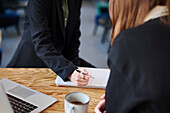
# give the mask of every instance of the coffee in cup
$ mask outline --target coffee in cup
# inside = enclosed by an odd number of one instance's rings
[[[65,98],[65,113],[88,113],[89,102],[90,100],[89,96],[87,94],[80,92],[74,92],[67,94]]]

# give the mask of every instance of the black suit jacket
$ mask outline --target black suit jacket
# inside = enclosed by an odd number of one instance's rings
[[[29,68],[39,67],[37,68],[49,67],[56,73],[61,76],[65,81],[69,75],[76,69],[77,69],[77,65],[80,66],[92,66],[92,65],[83,60],[78,57],[79,50],[78,50],[80,43],[79,39],[80,35],[81,34],[79,29],[80,25],[80,10],[82,2],[82,0],[68,0],[69,12],[68,23],[66,28],[64,28],[64,19],[62,5],[62,0],[29,0],[28,5],[26,10],[25,25],[23,36],[21,41],[12,59],[8,65],[7,67],[18,67],[22,68],[23,67]]]
[[[123,31],[119,35],[115,40],[110,52],[109,57],[108,63],[111,70],[111,74],[107,85],[106,92],[106,107],[107,113],[169,113],[170,111],[170,51],[170,26],[163,24],[160,19],[156,19],[147,22],[140,26]]]

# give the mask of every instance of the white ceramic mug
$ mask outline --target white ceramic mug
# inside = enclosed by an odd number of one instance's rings
[[[90,100],[89,96],[87,94],[80,92],[74,92],[67,94],[65,97],[65,113],[88,113],[88,109]]]

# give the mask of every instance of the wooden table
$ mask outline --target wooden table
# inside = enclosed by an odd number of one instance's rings
[[[89,111],[88,113],[94,113],[95,106],[97,105],[100,100],[100,96],[104,94],[106,90],[102,89],[98,89],[84,88],[66,87],[60,87],[56,86],[55,81],[57,75],[50,69],[46,68],[0,68],[0,79],[6,78],[12,80],[21,84],[32,89],[46,94],[58,99],[58,101],[54,104],[42,112],[43,113],[64,113],[64,101],[65,95],[71,92],[82,92],[88,94],[90,98],[90,102]]]

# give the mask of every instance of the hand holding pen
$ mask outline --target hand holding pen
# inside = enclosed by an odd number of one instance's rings
[[[92,76],[88,75],[88,73],[85,69],[81,68],[80,68],[76,70],[68,77],[74,84],[76,84],[78,86],[83,86],[87,85],[89,80],[91,77]]]
[[[78,72],[84,75],[88,76],[93,79],[95,78],[93,77],[91,75],[87,75],[89,74],[83,72],[79,70],[75,70]],[[84,78],[84,77],[83,76],[83,78]]]

